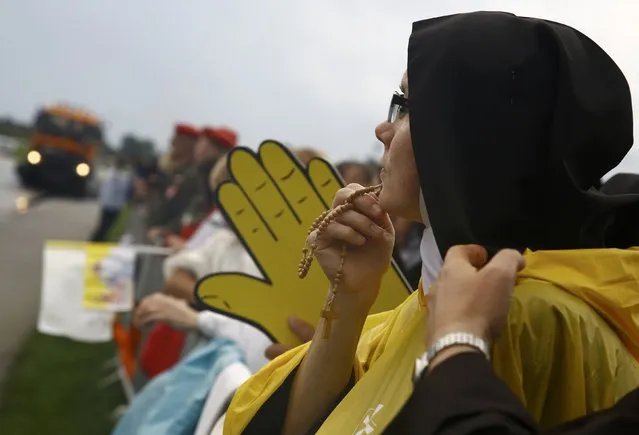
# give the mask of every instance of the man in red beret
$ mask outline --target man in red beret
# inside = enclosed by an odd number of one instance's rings
[[[202,185],[194,156],[195,144],[201,132],[194,127],[184,123],[176,124],[171,144],[170,152],[172,169],[165,193],[157,208],[150,213],[148,223],[149,230],[147,235],[150,240],[156,242],[163,240],[170,234],[179,234],[182,226],[182,216],[195,197],[202,195]]]
[[[214,194],[209,185],[210,173],[217,161],[237,144],[237,133],[227,128],[221,128],[203,127],[195,144],[194,155],[201,185],[198,195],[194,196],[190,204],[185,210],[182,216],[182,230],[179,236],[169,236],[167,244],[176,249],[180,249],[184,243],[192,234],[203,220],[209,215],[214,207]]]
[[[236,132],[228,128],[224,127],[220,127],[215,129],[209,130],[208,135],[210,140],[217,146],[222,148],[227,151],[233,148],[237,145],[238,137]]]
[[[237,135],[234,131],[227,128],[217,128],[205,127],[201,130],[201,134],[195,146],[195,158],[199,165],[207,164],[211,169],[218,159],[237,145]]]

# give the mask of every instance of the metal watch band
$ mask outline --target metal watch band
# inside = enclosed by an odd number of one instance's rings
[[[478,350],[490,361],[490,351],[488,343],[481,338],[469,333],[461,332],[455,332],[447,334],[440,338],[425,352],[416,361],[415,372],[415,376],[414,380],[417,381],[423,372],[428,366],[430,361],[431,361],[443,350],[452,346],[459,345],[464,345],[476,348]]]

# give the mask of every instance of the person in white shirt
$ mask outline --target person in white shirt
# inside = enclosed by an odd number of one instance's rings
[[[126,163],[123,157],[119,156],[116,158],[114,167],[110,168],[105,180],[101,183],[99,195],[99,201],[101,206],[101,210],[98,224],[93,233],[90,240],[94,242],[104,242],[110,229],[117,219],[121,211],[127,203],[132,187],[132,178],[130,172],[126,167]]]
[[[289,349],[289,346],[271,342],[267,336],[253,326],[235,319],[210,311],[196,311],[184,300],[161,293],[157,293],[144,298],[134,313],[134,323],[139,327],[157,321],[168,322],[174,327],[189,331],[197,331],[209,340],[222,339],[230,339],[236,343],[244,355],[245,361],[231,364],[221,371],[212,386],[199,418],[195,435],[221,434],[225,411],[229,401],[237,388],[254,373],[270,360]],[[314,333],[313,326],[294,316],[290,316],[289,323],[291,330],[304,342],[310,341]]]

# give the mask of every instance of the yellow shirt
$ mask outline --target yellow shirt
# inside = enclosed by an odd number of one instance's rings
[[[493,348],[492,361],[497,373],[520,399],[537,422],[544,428],[608,407],[639,384],[639,250],[600,249],[594,250],[539,251],[526,253],[526,268],[520,273],[509,315],[507,327]],[[323,424],[318,434],[353,433],[360,429],[364,418],[375,410],[376,433],[381,433],[403,406],[411,394],[415,358],[425,351],[423,342],[426,320],[420,291],[416,291],[394,310],[371,316],[367,319],[358,347],[355,370],[356,384]],[[259,409],[301,362],[308,348],[307,344],[281,355],[248,380],[236,393],[226,414],[224,434],[240,434]]]

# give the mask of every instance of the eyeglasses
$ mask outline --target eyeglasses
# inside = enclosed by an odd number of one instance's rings
[[[395,92],[392,97],[389,109],[387,121],[391,123],[395,121],[400,113],[408,113],[408,99],[401,94],[397,92]]]

